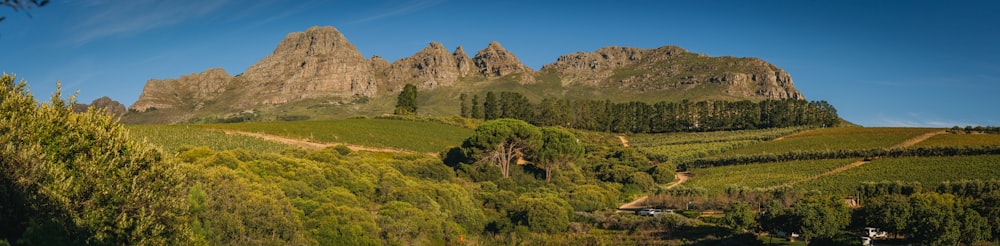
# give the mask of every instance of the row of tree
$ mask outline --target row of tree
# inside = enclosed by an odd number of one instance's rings
[[[969,134],[973,133],[994,134],[1000,134],[1000,127],[996,126],[975,126],[975,127],[966,125],[964,128],[958,126],[954,126],[948,130],[952,133],[959,133],[963,132]]]
[[[681,169],[698,168],[706,168],[711,167],[757,163],[779,162],[803,160],[838,159],[849,158],[914,157],[954,156],[973,155],[993,155],[1000,154],[1000,146],[936,146],[934,147],[922,147],[898,149],[889,149],[879,148],[863,150],[837,150],[817,151],[795,152],[773,153],[765,153],[753,155],[742,155],[700,159],[682,163],[677,166]]]
[[[523,120],[536,125],[545,126],[560,126],[578,129],[609,132],[655,133],[691,131],[710,131],[756,129],[798,126],[834,126],[840,122],[835,108],[825,101],[785,100],[766,100],[755,102],[747,100],[737,101],[705,101],[693,102],[686,100],[679,102],[662,102],[651,104],[637,101],[621,103],[614,103],[609,100],[578,100],[547,98],[538,103],[531,102],[524,96],[515,92],[502,92],[498,94],[490,91],[482,99],[477,95],[468,96],[464,94],[460,95],[460,110],[463,117],[488,120],[502,118],[511,118]]]

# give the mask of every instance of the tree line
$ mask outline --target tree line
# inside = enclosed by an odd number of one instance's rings
[[[489,90],[482,99],[477,93],[470,97],[465,94],[460,95],[460,112],[462,117],[489,120],[503,118],[520,119],[539,126],[559,126],[585,130],[622,133],[656,133],[737,130],[773,128],[800,126],[834,126],[840,122],[835,108],[825,101],[811,101],[789,99],[781,100],[764,100],[757,102],[748,100],[734,101],[715,100],[694,102],[687,100],[676,102],[668,102],[664,101],[652,104],[636,101],[617,103],[606,100],[581,100],[546,98],[537,103],[530,102],[523,94],[515,92],[505,92],[495,93]]]

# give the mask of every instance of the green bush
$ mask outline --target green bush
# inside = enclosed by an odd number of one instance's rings
[[[189,244],[191,231],[183,221],[188,209],[185,191],[181,184],[183,177],[175,163],[163,160],[160,152],[147,144],[134,140],[114,118],[100,111],[92,110],[82,113],[74,113],[69,105],[75,104],[72,97],[68,103],[62,100],[59,91],[53,95],[50,103],[39,104],[27,90],[27,82],[14,83],[14,77],[4,74],[0,79],[0,142],[4,143],[0,151],[0,215],[0,237],[16,244]]]

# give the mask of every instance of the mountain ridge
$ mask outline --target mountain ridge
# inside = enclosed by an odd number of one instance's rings
[[[414,84],[422,91],[449,90],[473,93],[505,83],[513,83],[500,89],[550,83],[557,86],[536,85],[539,95],[557,96],[581,90],[592,91],[600,98],[602,91],[617,91],[628,94],[644,94],[646,98],[661,98],[667,101],[680,97],[697,99],[718,98],[759,100],[764,99],[805,98],[795,87],[787,72],[758,58],[714,57],[693,53],[676,46],[666,46],[650,49],[614,46],[607,46],[591,52],[577,52],[561,56],[537,71],[523,64],[514,53],[507,50],[497,41],[493,41],[470,57],[461,44],[451,52],[440,42],[431,42],[423,49],[410,56],[390,62],[376,55],[366,59],[346,37],[335,28],[314,26],[302,32],[291,32],[277,45],[273,52],[234,77],[219,67],[185,75],[176,79],[148,80],[138,101],[130,106],[124,122],[139,123],[176,123],[199,117],[218,117],[283,107],[305,101],[317,101],[308,107],[353,107],[355,112],[384,111],[384,106],[365,106],[366,102],[393,96],[406,84]],[[458,97],[452,91],[441,96]],[[448,114],[451,110],[438,110],[442,114]],[[705,96],[693,95],[694,91],[698,91]],[[144,114],[155,114],[159,116],[139,116]]]

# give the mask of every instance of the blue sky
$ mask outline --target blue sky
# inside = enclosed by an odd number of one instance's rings
[[[842,118],[867,126],[911,126],[1000,125],[1000,16],[993,13],[1000,9],[999,1],[522,1],[281,1],[110,0],[70,1],[54,0],[46,7],[30,10],[31,18],[21,12],[0,9],[8,19],[0,23],[0,72],[14,73],[28,81],[37,98],[48,98],[59,80],[65,93],[79,92],[78,102],[87,102],[105,95],[128,105],[136,101],[147,79],[173,78],[219,66],[236,75],[271,52],[286,34],[315,26],[335,26],[367,57],[378,55],[392,61],[414,54],[434,40],[451,49],[461,45],[472,55],[495,39],[533,69],[555,61],[558,56],[612,45],[651,48],[675,44],[691,51],[716,56],[759,57],[788,71],[808,100],[825,100],[837,107]]]

